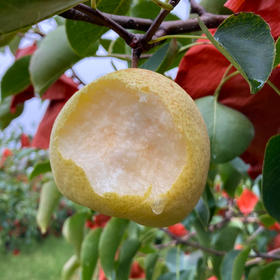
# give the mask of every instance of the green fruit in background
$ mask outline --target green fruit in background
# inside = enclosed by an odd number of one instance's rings
[[[224,5],[227,0],[203,0],[199,3],[206,9],[207,12],[215,14],[231,14],[232,12],[228,9],[224,7]]]

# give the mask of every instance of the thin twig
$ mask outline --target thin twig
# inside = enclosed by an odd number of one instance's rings
[[[82,12],[89,16],[93,15],[98,18],[103,25],[111,29],[117,33],[120,37],[124,39],[127,44],[130,45],[130,44],[133,39],[134,35],[128,31],[115,21],[109,17],[105,16],[107,15],[101,12],[97,9],[93,9],[88,6],[84,4],[78,4],[74,9],[78,11]]]
[[[200,16],[205,15],[203,14],[207,14],[206,10],[194,0],[190,0],[191,12],[192,13],[196,13]]]
[[[72,67],[70,68],[72,72],[72,77],[78,80],[78,81],[81,85],[85,85],[87,84],[82,81],[82,80],[73,68]]]
[[[198,243],[187,240],[184,240],[184,239],[177,236],[173,234],[169,231],[166,229],[162,229],[162,231],[163,231],[167,234],[174,240],[176,241],[176,244],[183,244],[194,248],[199,249],[205,252],[219,256],[223,256],[227,253],[224,251],[220,251],[210,248],[203,246]]]
[[[264,259],[269,259],[280,260],[280,256],[276,254],[280,253],[280,248],[277,248],[277,249],[269,251],[268,253],[257,253],[254,255],[249,256],[249,257],[253,257],[253,259],[246,262],[246,266],[250,266],[256,264],[260,262]]]
[[[150,41],[156,32],[159,28],[161,24],[164,20],[166,17],[170,12],[171,11],[162,9],[156,18],[147,31],[143,38],[143,41],[147,43],[148,42]],[[181,1],[179,0],[171,0],[169,3],[174,7]]]

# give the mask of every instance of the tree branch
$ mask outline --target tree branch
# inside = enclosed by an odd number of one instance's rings
[[[78,4],[74,9],[85,14],[90,17],[91,16],[93,16],[97,18],[100,23],[116,32],[117,34],[125,40],[128,45],[130,45],[131,41],[133,40],[134,36],[133,34],[129,32],[119,24],[105,14],[101,12],[97,9],[93,9],[88,6],[84,4]]]
[[[201,15],[207,14],[206,10],[194,0],[190,0],[191,9],[191,13],[197,13],[199,16],[203,16]]]
[[[197,20],[198,19],[189,19],[187,20],[163,21],[159,27],[158,26],[157,37],[161,36],[173,34],[180,34],[192,32],[201,30]],[[140,18],[124,16],[102,13],[102,14],[116,23],[120,26],[124,29],[131,29],[141,31],[147,31],[153,23],[153,21],[149,19]],[[106,22],[102,21],[90,7],[87,7],[87,15],[83,12],[79,11],[74,8],[68,10],[60,15],[65,18],[81,21],[83,21],[102,26],[106,26],[109,27]],[[216,28],[229,16],[225,15],[218,15],[207,13],[200,18],[208,28]],[[116,30],[115,31],[122,37]]]
[[[162,23],[163,22],[165,18],[170,12],[171,11],[162,9],[156,18],[150,26],[143,38],[143,40],[146,44],[147,43],[151,40],[153,36],[159,28]],[[172,0],[168,2],[175,8],[175,6],[181,1],[179,0]]]

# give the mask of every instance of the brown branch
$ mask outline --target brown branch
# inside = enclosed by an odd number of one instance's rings
[[[187,240],[183,238],[181,238],[173,234],[168,230],[166,229],[162,229],[162,231],[163,231],[168,235],[174,240],[176,241],[176,244],[183,244],[194,248],[199,249],[205,252],[218,256],[223,256],[227,253],[224,251],[220,251],[207,247],[203,246],[198,243]]]
[[[92,15],[98,19],[103,25],[111,29],[116,32],[119,36],[123,38],[128,45],[130,45],[131,41],[133,40],[134,36],[133,34],[129,32],[119,24],[109,17],[108,17],[97,9],[93,9],[88,6],[84,4],[78,4],[74,9],[87,15],[87,16],[91,16]]]
[[[200,29],[197,19],[187,19],[189,20],[184,20],[166,21],[162,22],[157,31],[157,37],[159,36],[175,34],[180,34],[192,32],[201,30]],[[124,16],[102,13],[102,14],[116,23],[120,26],[125,29],[131,29],[141,31],[147,31],[150,27],[152,25],[153,21],[149,19],[140,18]],[[93,9],[87,7],[88,14],[86,14],[73,8],[59,15],[65,18],[76,20],[83,21],[102,26],[107,26],[106,23],[99,18],[97,16]],[[208,28],[216,28],[229,16],[225,15],[216,15],[208,13],[200,17],[200,18]],[[119,34],[119,32],[115,31]],[[159,31],[160,35],[158,35]]]
[[[199,16],[203,16],[201,15],[207,14],[206,10],[194,0],[190,0],[191,9],[191,13],[197,13]]]
[[[170,11],[162,9],[156,18],[150,26],[143,38],[143,42],[148,43],[152,38],[166,17],[170,12]],[[175,8],[176,6],[180,1],[181,0],[172,0],[168,2]]]

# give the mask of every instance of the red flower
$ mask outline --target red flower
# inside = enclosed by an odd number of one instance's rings
[[[258,201],[258,197],[253,192],[248,189],[245,189],[237,200],[237,205],[242,213],[245,215],[247,215],[251,213],[254,209],[255,206]]]
[[[18,255],[20,254],[20,250],[18,249],[14,249],[13,251],[13,255],[17,256]]]
[[[111,217],[106,215],[100,214],[94,216],[94,220],[92,221],[90,220],[86,221],[86,227],[92,229],[99,228],[101,228],[99,227],[104,228],[107,223],[111,218]]]
[[[130,278],[137,279],[141,278],[145,278],[145,273],[141,266],[136,262],[133,262],[131,269],[130,276]]]
[[[145,278],[145,273],[141,266],[136,262],[133,262],[132,264],[129,278],[132,279],[136,279]],[[99,271],[99,276],[98,280],[107,280],[106,276],[102,268],[100,268]]]
[[[21,136],[21,148],[28,147],[30,147],[31,143],[30,145],[30,140],[28,136],[29,135],[27,135],[23,133]]]
[[[55,120],[58,114],[68,99],[78,90],[78,86],[72,79],[67,77],[66,75],[62,75],[55,83],[51,85],[43,95],[42,99],[46,100],[47,99],[51,101],[32,141],[31,146],[38,148],[47,149],[49,145],[49,140],[52,127]],[[13,96],[10,108],[11,113],[14,113],[16,110],[16,106],[23,103],[29,99],[34,98],[34,90],[32,86],[29,86],[28,88],[14,96]],[[23,49],[19,49],[16,54],[16,58],[19,58],[23,56],[32,54],[36,49],[36,43],[31,46],[27,47]]]
[[[178,237],[186,236],[184,235],[188,234],[188,232],[182,223],[178,223],[174,225],[168,227],[169,232],[170,232],[174,235]]]
[[[96,227],[95,223],[90,220],[87,220],[85,226],[88,228],[92,229],[96,228]]]
[[[236,250],[242,250],[244,246],[241,244],[236,244],[234,248]]]
[[[243,160],[251,165],[249,174],[254,178],[262,172],[262,165],[266,143],[272,135],[279,133],[280,127],[279,109],[280,105],[280,98],[269,85],[265,85],[262,90],[254,95],[250,93],[248,84],[241,75],[237,75],[226,82],[222,88],[219,97],[219,101],[225,105],[233,108],[241,112],[247,116],[253,124],[255,129],[255,136],[247,150],[241,156]],[[212,95],[220,82],[225,71],[230,63],[213,45],[200,45],[191,48],[185,55],[180,63],[178,73],[175,81],[194,99]],[[270,79],[279,89],[280,87],[280,68],[275,68],[272,73]]]
[[[206,280],[217,280],[219,279],[215,276],[211,276],[211,277]]]
[[[225,3],[225,7],[226,7],[231,10],[235,13],[243,11],[246,12],[253,12],[261,16],[270,26],[272,33],[275,38],[279,37],[280,33],[279,17],[280,11],[280,7],[279,0],[229,0]]]
[[[106,276],[102,268],[100,268],[99,271],[99,275],[98,280],[108,280],[106,277]]]
[[[100,214],[99,214],[94,217],[95,225],[96,223],[97,227],[101,227],[104,228],[107,223],[111,218],[111,217],[106,215]]]
[[[2,155],[0,163],[0,167],[3,167],[4,163],[8,157],[12,155],[13,154],[11,150],[7,148],[5,148],[2,153]]]
[[[268,247],[268,251],[275,250],[273,249],[278,249],[280,246],[280,234],[277,234],[272,240],[269,244]]]
[[[268,228],[271,230],[280,231],[280,224],[276,222],[271,226]]]

